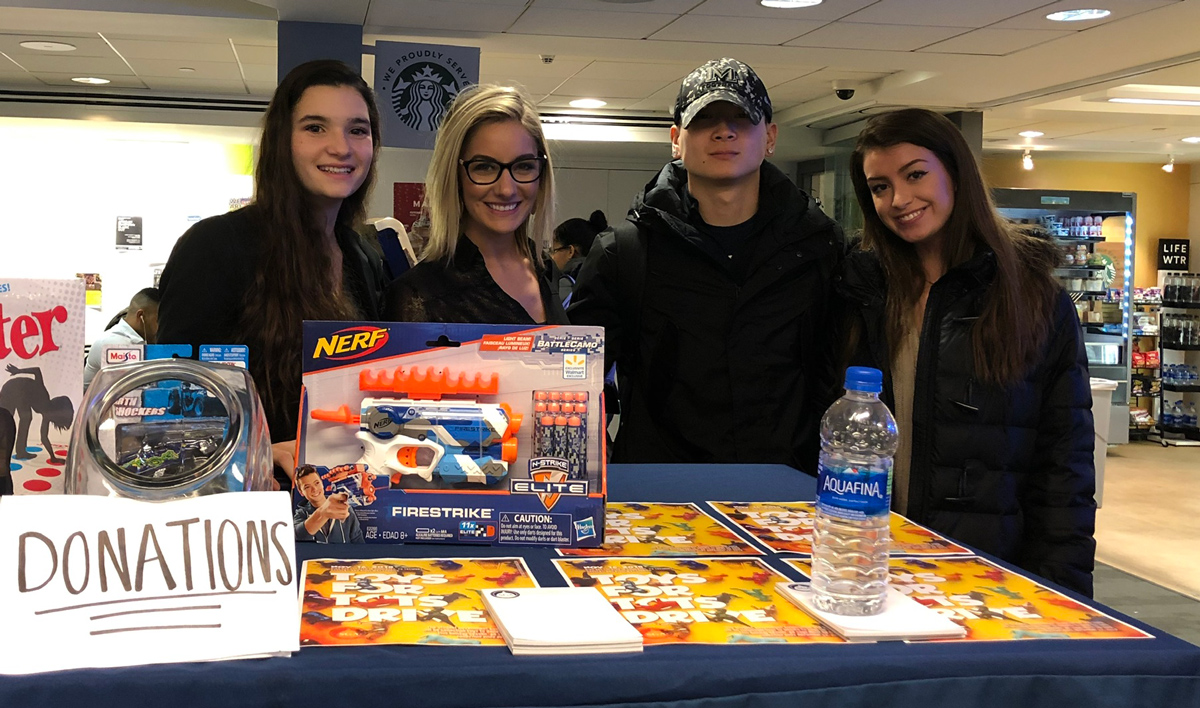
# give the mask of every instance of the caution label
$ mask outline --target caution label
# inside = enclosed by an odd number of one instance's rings
[[[498,543],[506,544],[570,545],[572,538],[572,519],[570,514],[556,514],[536,512],[504,512],[500,513]]]

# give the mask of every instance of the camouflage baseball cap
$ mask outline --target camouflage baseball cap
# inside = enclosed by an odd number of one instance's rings
[[[726,101],[741,107],[756,125],[765,118],[769,123],[772,116],[772,106],[765,86],[750,66],[735,59],[723,58],[708,62],[691,72],[682,82],[674,110],[674,120],[677,126],[686,127],[702,108],[716,101]]]

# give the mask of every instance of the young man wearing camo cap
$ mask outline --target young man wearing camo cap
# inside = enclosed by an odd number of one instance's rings
[[[819,419],[814,388],[832,275],[842,254],[843,234],[812,199],[766,159],[774,153],[777,131],[767,90],[752,68],[739,61],[726,58],[705,63],[683,79],[675,105],[671,139],[673,160],[635,197],[627,221],[613,227],[592,250],[579,275],[568,315],[573,323],[606,327],[606,363],[617,362],[621,383],[621,422],[613,453],[613,462],[785,463],[813,472]]]

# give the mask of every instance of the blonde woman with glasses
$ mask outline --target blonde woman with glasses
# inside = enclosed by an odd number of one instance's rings
[[[394,282],[385,296],[384,318],[391,321],[472,322],[511,324],[567,324],[567,318],[549,283],[549,266],[543,255],[551,241],[553,224],[553,183],[551,165],[538,115],[531,100],[518,88],[485,85],[467,89],[456,98],[438,132],[426,182],[425,210],[430,218],[430,235],[421,262]]]

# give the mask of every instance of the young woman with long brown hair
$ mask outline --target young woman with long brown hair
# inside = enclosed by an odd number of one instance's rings
[[[277,462],[291,475],[289,443],[296,435],[300,385],[301,321],[378,319],[380,294],[385,283],[380,260],[361,245],[352,227],[364,217],[364,206],[374,178],[380,122],[371,89],[356,71],[339,61],[319,60],[297,66],[280,83],[266,112],[255,176],[255,199],[248,207],[198,222],[179,239],[162,274],[158,342],[194,345],[236,343],[249,345],[249,367],[266,411]]]
[[[844,312],[846,363],[879,367],[885,374],[885,399],[896,415],[903,439],[894,466],[893,509],[924,525],[1090,596],[1094,553],[1094,439],[1089,378],[1080,325],[1069,297],[1052,275],[1059,251],[1051,242],[1016,231],[997,213],[966,140],[948,119],[930,110],[908,109],[872,117],[860,135],[852,158],[851,177],[865,223],[861,243],[848,257],[837,289]]]

